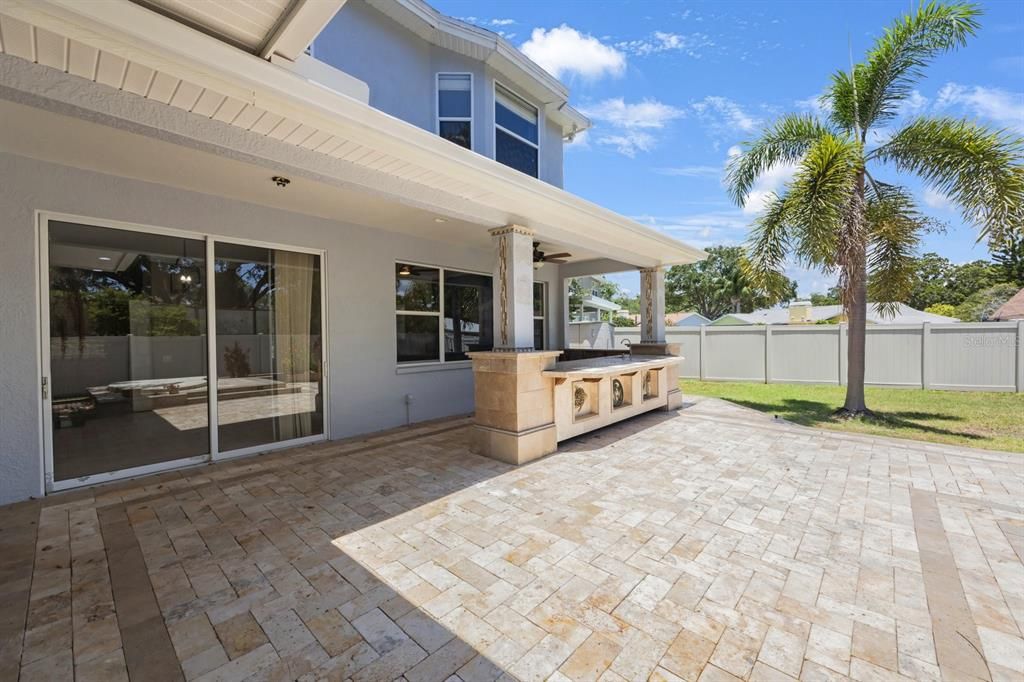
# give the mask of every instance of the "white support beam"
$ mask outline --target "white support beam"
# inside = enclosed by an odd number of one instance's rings
[[[496,350],[523,352],[533,350],[533,230],[516,225],[510,225],[490,230],[495,243],[494,290],[494,345]]]
[[[297,0],[274,29],[260,50],[260,56],[267,60],[276,55],[295,62],[342,7],[347,0]]]
[[[640,272],[640,294],[639,298],[641,322],[641,343],[665,343],[665,271],[661,268],[642,268]]]

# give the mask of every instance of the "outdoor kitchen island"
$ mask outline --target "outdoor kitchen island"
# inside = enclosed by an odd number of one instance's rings
[[[610,356],[556,363],[541,375],[554,379],[554,420],[558,442],[633,416],[656,409],[669,407],[669,392],[681,396],[678,386],[678,365],[684,359],[677,356]]]
[[[683,359],[676,344],[634,344],[630,354],[557,362],[562,351],[505,352],[495,351],[469,353],[473,362],[476,409],[473,448],[475,452],[513,464],[522,464],[554,452],[558,442],[649,411],[677,409],[683,400],[678,384],[679,366]]]

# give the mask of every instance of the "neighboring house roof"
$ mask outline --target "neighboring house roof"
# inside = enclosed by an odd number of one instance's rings
[[[1018,292],[999,308],[998,308],[990,319],[994,321],[1017,320],[1024,319],[1024,287]]]
[[[683,312],[671,313],[666,315],[666,323],[670,326],[697,326],[711,323],[711,320],[697,312],[693,311],[689,312]]]
[[[1,52],[103,84],[153,103],[183,110],[237,131],[248,131],[261,144],[268,139],[270,147],[254,147],[249,156],[278,165],[286,147],[293,180],[304,172],[307,179],[402,201],[447,218],[451,228],[471,237],[470,226],[516,224],[536,230],[546,241],[587,248],[591,258],[612,257],[642,268],[694,262],[705,257],[703,252],[654,229],[448,141],[431,132],[388,115],[351,96],[325,86],[322,80],[300,72],[294,65],[266,61],[177,21],[132,3],[80,2],[76,0],[5,0],[0,12],[14,21],[4,22]],[[148,108],[120,109],[112,97],[85,99],[79,91],[39,91],[43,86],[27,76],[18,81],[17,88],[135,126],[150,113]],[[232,134],[195,125],[177,134],[198,149],[222,154]],[[64,50],[69,43],[90,49]],[[319,65],[344,77],[342,72]]]
[[[594,308],[605,311],[614,312],[619,310],[621,306],[616,303],[603,298],[591,295],[587,295],[582,298],[582,307],[587,308]]]
[[[422,0],[366,0],[367,3],[430,43],[485,63],[513,83],[541,101],[550,103],[545,112],[561,126],[565,136],[585,130],[591,126],[589,119],[568,104],[569,92],[566,86],[495,32],[443,14]]]
[[[891,317],[882,315],[876,302],[868,305],[867,322],[873,324],[920,324],[924,322],[939,323],[950,323],[959,322],[958,319],[921,311],[901,303],[897,304],[895,316]],[[715,320],[713,324],[720,325],[790,324],[790,312],[788,308],[779,307],[777,308],[757,310],[751,313],[729,313]],[[824,306],[811,306],[809,314],[812,323],[836,318],[843,314],[842,305],[826,305]]]

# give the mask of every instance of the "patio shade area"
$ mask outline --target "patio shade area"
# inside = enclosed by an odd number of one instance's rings
[[[448,420],[349,441],[325,443],[58,495],[0,509],[0,589],[6,608],[0,623],[0,679],[155,680],[329,679],[378,680],[557,680],[1019,679],[1023,672],[1024,472],[1016,455],[807,430],[716,400],[701,400],[678,412],[648,414],[562,444],[557,454],[517,468],[468,452],[470,421]]]

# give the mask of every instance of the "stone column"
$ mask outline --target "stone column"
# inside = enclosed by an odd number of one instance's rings
[[[640,272],[640,291],[639,298],[641,322],[641,343],[665,343],[665,293],[664,270],[660,268],[642,268]]]
[[[680,343],[666,343],[665,326],[665,291],[664,270],[660,268],[641,268],[640,273],[640,292],[641,342],[631,345],[631,355],[661,355],[682,356],[682,349]],[[666,410],[678,409],[682,404],[682,395],[679,385],[680,364],[671,364],[666,369],[666,383],[668,388]]]
[[[533,247],[534,231],[514,224],[502,227],[490,230],[495,243],[494,287],[493,301],[494,311],[494,345],[496,351],[533,351]]]
[[[555,451],[557,447],[557,434],[554,422],[554,380],[542,374],[554,365],[562,351],[534,351],[533,346],[533,231],[520,226],[510,225],[489,231],[495,240],[494,292],[494,351],[468,353],[473,363],[474,383],[475,423],[471,446],[475,452],[512,464],[522,464]]]

